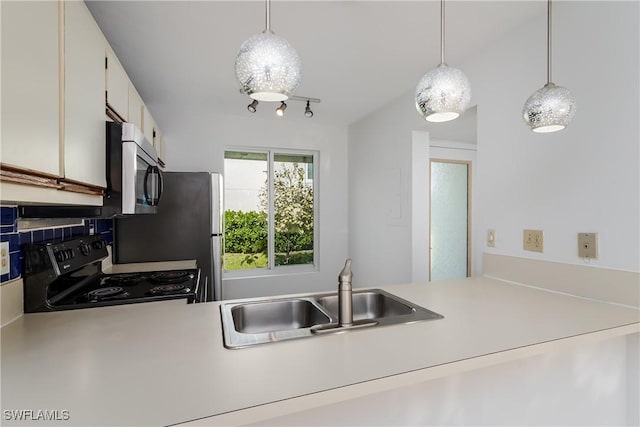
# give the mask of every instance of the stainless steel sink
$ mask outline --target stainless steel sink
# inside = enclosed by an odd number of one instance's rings
[[[353,327],[346,327],[338,325],[338,298],[337,293],[314,294],[291,298],[256,298],[226,302],[221,305],[224,345],[228,348],[237,348],[292,339],[381,326],[408,323],[443,318],[443,316],[412,303],[380,289],[353,291]]]
[[[401,302],[397,297],[388,295],[379,291],[356,292],[352,295],[353,313],[353,320],[356,321],[367,319],[377,319],[414,314],[415,310],[410,304]],[[318,303],[329,311],[334,316],[338,316],[338,295],[332,295],[319,298]]]
[[[310,301],[301,299],[285,300],[244,304],[234,306],[231,310],[234,327],[237,332],[247,334],[256,334],[306,328],[313,326],[330,322],[331,318]]]

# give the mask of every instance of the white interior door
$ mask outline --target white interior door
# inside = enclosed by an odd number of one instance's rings
[[[430,281],[468,277],[470,273],[470,193],[471,162],[465,161],[430,159]]]

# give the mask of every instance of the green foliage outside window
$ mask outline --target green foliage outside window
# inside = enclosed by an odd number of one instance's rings
[[[275,265],[314,264],[314,219],[313,186],[306,182],[306,170],[295,162],[274,172]],[[266,256],[268,249],[268,217],[266,212],[268,203],[268,192],[266,184],[259,195],[261,211],[225,211],[225,270],[248,268],[249,264],[253,267],[266,267]]]

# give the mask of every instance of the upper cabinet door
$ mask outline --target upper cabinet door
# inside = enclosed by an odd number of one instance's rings
[[[164,164],[165,162],[165,156],[164,137],[162,133],[159,128],[155,127],[153,133],[154,138],[153,140],[153,144],[157,152],[159,158]]]
[[[106,186],[105,170],[106,166],[105,85],[105,70],[106,40],[83,1],[65,1],[64,6],[65,17],[64,32],[64,62],[65,66],[64,117],[64,176],[66,180],[102,187]]]
[[[106,101],[110,108],[116,112],[124,121],[128,121],[128,108],[129,80],[127,75],[124,69],[112,51],[108,48],[107,52],[106,81],[107,88]]]
[[[128,99],[128,122],[133,123],[138,129],[142,130],[143,117],[143,113],[144,105],[142,100],[135,88],[131,82],[129,82]]]
[[[154,135],[153,135],[156,124],[147,107],[143,105],[143,127],[142,129],[144,134],[148,141],[153,143],[154,139]]]
[[[1,126],[2,151],[0,159],[2,163],[60,177],[60,112],[59,103],[60,81],[59,30],[60,13],[58,1],[0,1],[1,13],[1,98],[2,105]]]

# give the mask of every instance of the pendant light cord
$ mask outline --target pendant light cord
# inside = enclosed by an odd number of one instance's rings
[[[444,0],[441,0],[441,18],[440,22],[441,26],[441,44],[440,48],[441,52],[441,65],[446,65],[445,62],[445,11]]]
[[[552,79],[551,72],[552,62],[551,49],[552,51],[551,40],[552,13],[551,0],[548,0],[547,21],[547,84],[551,83]]]
[[[270,0],[266,0],[266,4],[265,5],[266,9],[265,16],[265,32],[271,32],[271,23],[270,4]]]

